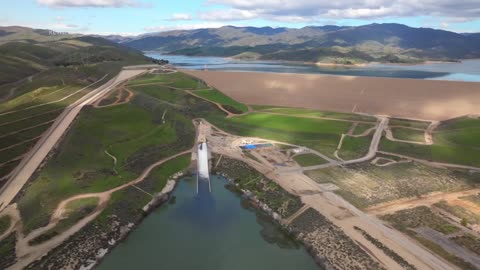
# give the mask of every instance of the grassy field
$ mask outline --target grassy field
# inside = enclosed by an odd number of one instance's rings
[[[213,89],[211,90],[198,90],[194,93],[213,102],[219,103],[220,104],[224,106],[227,110],[237,114],[244,113],[248,111],[248,109],[246,105],[238,102],[227,96],[218,90]]]
[[[299,165],[303,167],[317,165],[323,164],[327,163],[327,161],[315,154],[307,153],[308,154],[303,154],[295,156],[293,158]]]
[[[367,131],[368,130],[376,126],[373,124],[371,124],[359,123],[355,128],[353,135],[360,135]]]
[[[50,229],[44,233],[33,239],[28,244],[34,245],[39,244],[52,238],[62,233],[71,227],[79,221],[93,212],[98,205],[99,199],[94,197],[89,198],[85,198],[76,200],[71,202],[66,205],[65,218],[60,220],[56,226]]]
[[[381,150],[405,155],[426,160],[442,162],[465,165],[480,167],[480,119],[470,118],[458,118],[456,119],[448,120],[441,123],[439,127],[435,130],[433,136],[434,144],[430,146],[409,144],[400,142],[393,142],[383,139],[380,146]]]
[[[6,230],[10,227],[11,223],[11,221],[10,216],[4,216],[0,217],[0,235],[1,235],[6,232]]]
[[[244,136],[253,136],[306,146],[331,156],[335,150],[342,134],[348,130],[350,123],[346,122],[318,119],[294,117],[290,116],[269,114],[267,113],[252,113],[245,115],[226,119],[215,117],[207,117],[207,120],[228,132]]]
[[[191,122],[180,113],[171,109],[165,117],[165,124],[155,118],[163,111],[159,106],[157,110],[149,111],[136,104],[127,104],[99,109],[89,109],[82,111],[78,121],[71,130],[62,144],[60,151],[51,159],[35,181],[28,188],[19,201],[19,208],[25,223],[26,230],[32,229],[45,224],[51,212],[60,200],[79,193],[98,192],[109,189],[131,180],[136,176],[149,164],[155,161],[191,147],[193,140],[194,131]],[[105,149],[119,160],[114,169],[113,160],[106,154]]]
[[[195,133],[191,119],[206,116],[223,117],[223,113],[210,103],[186,94],[183,90],[154,88],[150,85],[139,86],[140,82],[152,79],[150,74],[131,82],[132,88],[137,94],[129,103],[100,109],[88,108],[82,111],[78,119],[62,143],[59,150],[25,191],[18,201],[26,232],[46,224],[53,210],[61,200],[77,194],[107,190],[132,180],[142,172],[151,163],[190,148],[193,143]],[[175,78],[184,78],[176,73],[168,75],[154,75],[170,81],[169,75]],[[166,169],[153,173],[165,182]],[[118,162],[115,167],[112,158],[105,153],[106,150],[117,158]],[[183,167],[185,159],[171,167],[174,168]],[[157,191],[164,184],[161,182],[151,189]]]
[[[434,135],[434,145],[421,145],[399,142],[393,142],[382,138],[379,149],[382,151],[391,152],[425,160],[473,166],[480,167],[480,151],[474,148],[465,146],[455,145],[448,145],[442,144],[436,140]]]
[[[416,162],[395,164],[385,167],[378,167],[367,162],[358,164],[346,166],[345,168],[335,167],[316,170],[306,172],[306,174],[314,180],[320,183],[332,182],[340,188],[336,192],[354,205],[360,208],[365,208],[369,206],[394,200],[405,198],[414,198],[418,196],[432,192],[439,191],[451,192],[473,187],[478,181],[477,177],[466,172],[445,169],[435,168],[420,164]]]
[[[343,120],[356,121],[362,121],[375,123],[377,118],[359,114],[355,114],[332,112],[326,112],[315,110],[296,108],[292,108],[265,106],[260,106],[256,105],[258,106],[253,106],[254,109],[260,111],[265,112],[269,112],[282,114],[286,114],[294,116],[307,117],[330,118]]]
[[[422,121],[409,120],[403,119],[391,118],[389,121],[389,126],[412,127],[410,128],[414,128],[425,129],[430,125],[430,122]]]
[[[425,142],[425,131],[421,130],[412,129],[406,128],[399,128],[395,127],[391,129],[393,134],[393,136],[395,139],[407,141],[421,142]]]
[[[169,177],[178,172],[185,170],[190,165],[191,159],[191,154],[187,154],[171,160],[152,170],[148,177],[143,181],[136,185],[139,187],[153,194],[162,191],[166,184]]]
[[[126,85],[133,86],[153,84],[161,84],[176,88],[184,89],[189,90],[193,90],[203,88],[205,87],[204,83],[195,78],[189,76],[181,72],[177,72],[172,74],[149,74],[135,80],[131,81]]]
[[[372,136],[353,137],[349,136],[345,136],[343,140],[342,146],[338,153],[339,157],[345,160],[350,160],[358,158],[365,156],[368,152],[371,142]]]
[[[172,89],[165,86],[157,85],[153,84],[151,85],[145,85],[131,86],[130,89],[136,92],[145,94],[151,97],[174,104],[185,105],[181,104],[186,94],[184,91]]]
[[[440,144],[452,146],[465,147],[470,147],[480,151],[480,118],[461,118],[443,122],[434,132],[434,140]]]

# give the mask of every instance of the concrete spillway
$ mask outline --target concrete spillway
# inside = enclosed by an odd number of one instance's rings
[[[204,191],[208,190],[208,192],[212,192],[211,191],[209,171],[208,150],[207,143],[203,142],[204,143],[199,143],[197,146],[197,193],[200,193]]]

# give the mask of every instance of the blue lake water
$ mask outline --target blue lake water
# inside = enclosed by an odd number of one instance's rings
[[[338,75],[401,78],[426,79],[467,81],[480,82],[480,60],[465,60],[460,63],[434,63],[418,65],[404,65],[374,64],[361,67],[325,66],[277,61],[239,60],[229,58],[215,57],[197,57],[174,55],[165,55],[154,52],[146,52],[146,55],[158,59],[165,59],[170,61],[170,63],[180,68],[191,69],[202,69],[206,68],[210,70],[269,72],[292,73],[304,73]]]
[[[137,228],[104,259],[97,269],[102,270],[152,269],[199,270],[264,270],[268,269],[283,270],[299,269],[304,270],[316,270],[321,269],[303,247],[284,233],[270,218],[259,212],[252,209],[247,202],[237,194],[226,189],[227,180],[222,177],[212,176],[212,193],[208,193],[208,188],[196,195],[196,180],[192,177],[181,180],[174,192],[175,200],[157,209],[142,221]]]

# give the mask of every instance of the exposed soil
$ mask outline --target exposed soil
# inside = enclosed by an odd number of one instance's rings
[[[295,107],[351,113],[353,107],[358,112],[377,115],[388,115],[401,117],[434,120],[444,120],[469,114],[480,114],[480,94],[479,83],[444,81],[382,78],[301,74],[293,74],[209,71],[185,70],[185,72],[199,78],[238,101],[247,104]]]

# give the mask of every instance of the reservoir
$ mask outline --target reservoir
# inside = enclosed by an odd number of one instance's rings
[[[480,82],[480,59],[472,60],[465,60],[459,63],[431,63],[414,65],[372,64],[364,66],[319,66],[312,64],[308,64],[280,61],[248,60],[240,60],[228,58],[216,57],[207,57],[172,55],[167,55],[154,52],[145,52],[147,56],[158,59],[166,59],[179,68],[190,69],[205,69],[214,70],[237,71],[268,72],[293,73],[321,74],[332,75],[357,76],[422,79],[443,80],[466,81]]]
[[[321,269],[303,247],[284,233],[271,219],[252,207],[241,195],[226,188],[228,182],[224,177],[210,175],[212,192],[203,192],[196,196],[196,177],[190,177],[182,179],[173,193],[172,200],[157,209],[142,221],[130,234],[124,242],[120,243],[104,259],[97,268],[101,270],[162,269],[188,270],[192,269],[203,270],[255,270],[274,269],[278,270],[297,269],[308,270]]]

